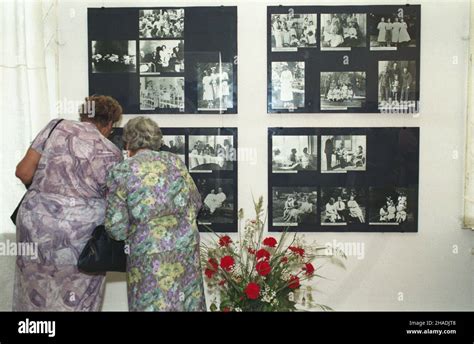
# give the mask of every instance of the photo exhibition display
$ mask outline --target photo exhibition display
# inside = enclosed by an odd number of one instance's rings
[[[272,113],[290,112],[313,113],[328,112],[371,113],[415,113],[419,112],[420,50],[420,5],[389,6],[267,6],[267,97],[268,101],[267,112]]]
[[[156,8],[88,8],[89,62],[89,94],[107,94],[117,99],[124,108],[124,113],[145,114],[237,114],[237,7],[192,7]]]
[[[385,5],[375,6],[267,6],[267,111],[271,117],[273,113],[331,113],[352,113],[362,117],[364,113],[386,113],[403,116],[419,112],[420,91],[420,21],[421,9],[419,5]],[[292,127],[268,129],[268,231],[337,232],[418,232],[419,157],[420,129],[415,127],[340,128]],[[195,114],[237,115],[237,7],[206,7],[88,8],[89,90],[91,94],[109,94],[120,101],[126,114]],[[187,166],[201,194],[203,206],[198,218],[199,231],[238,232],[237,128],[222,128],[219,120],[214,128],[163,128],[162,150],[177,154]],[[116,128],[111,139],[126,155],[121,128]]]
[[[357,232],[416,232],[418,221],[419,147],[419,128],[268,128],[268,173],[269,231],[284,231]]]
[[[237,128],[161,128],[163,134],[161,151],[166,151],[178,155],[185,163],[201,195],[202,207],[198,217],[198,226],[200,231],[204,232],[210,229],[215,232],[237,232],[238,181],[237,174],[238,169],[237,158]],[[110,139],[124,154],[124,158],[127,158],[127,152],[124,145],[122,128],[115,128]]]

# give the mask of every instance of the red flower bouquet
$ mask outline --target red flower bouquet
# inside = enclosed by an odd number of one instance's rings
[[[318,306],[322,309],[327,310],[331,308],[313,303],[311,286],[304,287],[303,282],[322,277],[316,273],[318,269],[313,263],[318,264],[323,258],[335,258],[334,255],[345,258],[341,251],[331,250],[332,254],[328,255],[327,246],[307,245],[295,235],[291,238],[286,231],[281,234],[279,238],[268,236],[264,237],[263,202],[261,197],[258,202],[254,202],[256,215],[255,219],[245,221],[244,230],[239,230],[239,239],[234,241],[227,235],[219,235],[215,233],[218,239],[209,245],[202,242],[202,255],[205,280],[212,299],[211,310],[216,311],[292,311],[297,310],[297,303],[304,304],[311,308]],[[239,213],[239,222],[243,221],[242,209]],[[302,291],[306,287],[306,293]]]

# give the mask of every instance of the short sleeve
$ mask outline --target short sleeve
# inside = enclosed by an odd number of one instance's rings
[[[43,152],[44,146],[49,136],[51,131],[60,119],[54,119],[49,122],[38,134],[33,141],[30,147],[30,148],[35,150],[36,151],[41,154],[43,154]]]

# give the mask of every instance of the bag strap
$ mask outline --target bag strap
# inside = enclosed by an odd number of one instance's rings
[[[44,151],[46,144],[51,135],[54,130],[58,125],[59,123],[63,121],[63,119],[59,119],[54,125],[50,131],[46,139],[43,144],[43,151]],[[26,189],[28,190],[32,183],[25,185]],[[23,196],[22,200],[20,202],[21,205],[21,202],[25,196]]]
[[[43,144],[43,150],[44,150],[47,140],[48,140],[55,129],[63,120],[64,119],[59,119],[54,125],[50,131],[46,139]]]

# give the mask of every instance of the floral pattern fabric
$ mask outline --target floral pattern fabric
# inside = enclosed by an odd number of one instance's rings
[[[121,151],[101,134],[92,123],[63,120],[47,138],[57,120],[53,120],[40,132],[31,145],[41,156],[33,181],[19,210],[17,220],[17,241],[21,243],[31,243],[37,245],[37,256],[18,256],[16,264],[13,304],[13,311],[97,311],[101,307],[104,289],[104,275],[89,275],[79,272],[77,268],[77,259],[95,227],[103,223],[105,215],[105,188],[107,171],[123,159]]]
[[[125,240],[128,249],[127,270],[127,278],[129,310],[136,311],[202,311],[206,309],[202,274],[200,265],[199,236],[196,220],[197,214],[202,204],[200,195],[185,165],[178,155],[167,152],[157,152],[149,150],[143,150],[113,168],[108,177],[107,208],[105,226],[111,237],[117,240]]]

